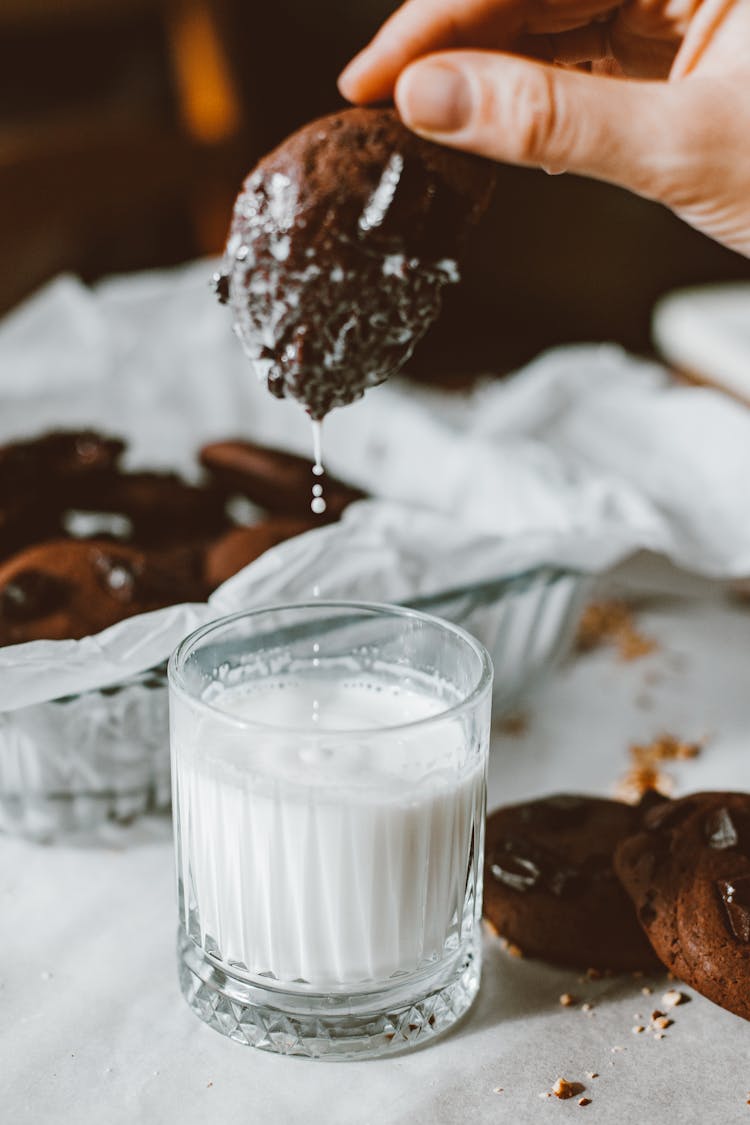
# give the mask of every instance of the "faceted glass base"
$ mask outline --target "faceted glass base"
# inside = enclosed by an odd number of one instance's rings
[[[371,1057],[399,1051],[426,1043],[450,1028],[467,1012],[478,993],[481,969],[481,948],[478,940],[467,941],[459,952],[433,969],[396,982],[390,987],[366,992],[334,994],[283,991],[269,983],[268,987],[226,973],[180,929],[178,933],[178,964],[182,992],[194,1013],[214,1029],[238,1042],[276,1053],[317,1058],[345,1059]]]

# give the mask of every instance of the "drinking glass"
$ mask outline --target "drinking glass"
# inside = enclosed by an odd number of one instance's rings
[[[479,987],[483,847],[492,668],[485,648],[462,629],[422,613],[388,605],[318,601],[238,613],[198,629],[176,649],[169,666],[173,799],[179,915],[178,954],[181,987],[188,1004],[201,1019],[230,1038],[271,1051],[310,1056],[362,1057],[402,1049],[442,1033],[467,1011]]]

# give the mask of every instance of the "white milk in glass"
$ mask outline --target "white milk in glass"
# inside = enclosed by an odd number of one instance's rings
[[[444,713],[447,703],[426,690],[409,690],[386,679],[321,675],[212,688],[207,700],[223,714],[214,716],[205,707],[178,716],[172,731],[175,742],[175,794],[181,841],[178,857],[184,927],[206,950],[241,972],[326,986],[353,986],[416,971],[457,947],[474,902],[467,900],[467,861],[484,813],[484,770],[479,755],[467,750],[465,729],[459,716],[436,724],[419,722]]]

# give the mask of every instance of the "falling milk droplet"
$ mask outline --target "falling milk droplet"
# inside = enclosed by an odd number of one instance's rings
[[[312,427],[314,462],[312,470],[315,476],[322,476],[324,472],[322,460],[322,423],[318,420],[311,420]],[[319,484],[314,484],[312,490],[313,498],[311,504],[311,509],[314,514],[319,515],[323,514],[326,510],[327,505],[323,496],[323,487]]]
[[[313,449],[314,458],[313,471],[314,475],[319,476],[323,475],[324,469],[322,461],[322,421],[312,421]]]

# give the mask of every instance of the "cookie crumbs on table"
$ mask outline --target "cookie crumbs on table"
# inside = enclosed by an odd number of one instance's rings
[[[513,712],[506,716],[500,718],[495,722],[494,726],[497,733],[510,737],[519,738],[523,737],[528,733],[529,727],[529,715],[525,712]]]
[[[660,768],[661,763],[668,761],[683,761],[693,759],[700,755],[705,746],[705,740],[688,741],[677,737],[669,733],[663,732],[647,743],[632,743],[628,750],[631,766],[616,784],[615,791],[619,798],[629,803],[637,803],[647,792],[655,792],[664,795],[670,793],[674,784],[672,776]]]
[[[686,994],[674,989],[670,989],[662,995],[662,1002],[666,1008],[670,1008],[689,1002],[691,998]]]
[[[569,993],[563,993],[559,998],[559,1004],[563,1007],[569,1007],[577,1005],[577,998]]]
[[[557,1099],[566,1100],[583,1093],[585,1087],[583,1083],[575,1081],[570,1081],[563,1077],[558,1077],[553,1086],[552,1092]]]
[[[577,651],[583,653],[608,645],[616,647],[621,661],[630,662],[652,654],[658,650],[659,646],[656,640],[638,630],[632,608],[621,600],[602,600],[590,603],[584,610],[579,623],[576,644]]]

